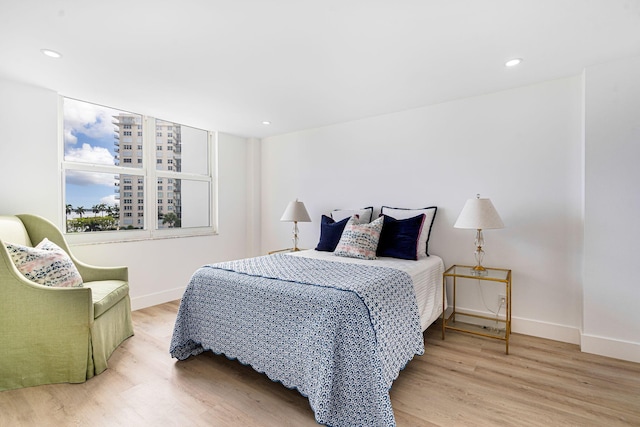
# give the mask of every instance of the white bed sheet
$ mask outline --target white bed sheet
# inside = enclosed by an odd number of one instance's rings
[[[440,257],[433,255],[415,260],[407,260],[385,257],[380,257],[375,260],[366,260],[336,256],[331,252],[317,251],[313,249],[289,253],[288,255],[328,260],[340,262],[370,265],[393,268],[406,272],[412,278],[416,295],[422,330],[426,330],[442,313],[442,275],[444,271],[444,262]],[[445,308],[447,303],[445,297]]]

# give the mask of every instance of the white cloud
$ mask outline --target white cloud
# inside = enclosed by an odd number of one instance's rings
[[[65,160],[75,162],[108,165],[114,165],[115,163],[114,159],[110,152],[106,148],[100,147],[93,147],[85,142],[80,148],[71,148],[66,151],[65,156]]]
[[[103,203],[112,206],[118,205],[118,201],[116,199],[114,194],[110,195],[108,195],[100,199],[100,203]]]
[[[80,148],[73,148],[68,150],[65,156],[66,160],[76,162],[107,165],[115,165],[114,159],[110,152],[106,149],[101,147],[92,147],[86,143]],[[68,183],[82,186],[93,185],[97,185],[114,186],[114,174],[72,170],[66,170],[66,179]]]
[[[112,136],[115,130],[113,122],[113,116],[118,115],[120,111],[113,109],[67,98],[64,98],[64,138],[65,144],[76,144],[78,134],[84,134],[92,138],[100,138]]]
[[[66,183],[73,184],[81,186],[100,185],[105,186],[115,186],[114,174],[91,172],[72,170],[66,170]]]

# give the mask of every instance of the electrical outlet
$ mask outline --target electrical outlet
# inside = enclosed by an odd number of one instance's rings
[[[498,305],[504,307],[506,304],[506,295],[502,294],[499,294],[498,297]]]

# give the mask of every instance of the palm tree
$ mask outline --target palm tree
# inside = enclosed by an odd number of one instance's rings
[[[169,224],[169,228],[173,228],[176,223],[177,221],[178,223],[178,217],[175,213],[172,212],[166,213],[162,219],[162,224]]]
[[[80,217],[81,218],[82,218],[84,213],[85,213],[85,210],[83,206],[80,206],[76,208],[75,211]]]
[[[92,208],[92,212],[93,210],[94,214],[102,213],[103,215],[100,216],[104,216],[104,213],[108,212],[109,207],[104,203],[99,203],[101,204],[94,205]]]
[[[96,217],[99,212],[100,212],[101,208],[99,204],[97,204],[91,207],[93,208],[91,209],[94,214],[94,217]]]
[[[74,210],[72,205],[70,204],[66,204],[65,209],[67,218],[68,220],[68,217]]]

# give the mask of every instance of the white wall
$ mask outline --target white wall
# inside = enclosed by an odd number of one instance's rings
[[[585,85],[586,89],[585,115],[586,119],[585,182],[585,250],[584,275],[584,334],[582,338],[582,349],[586,351],[640,362],[640,281],[638,273],[640,251],[638,247],[640,240],[640,172],[638,165],[640,154],[640,56],[587,68]]]
[[[454,229],[453,224],[466,200],[478,193],[491,199],[505,222],[506,229],[485,231],[485,265],[513,269],[513,331],[579,343],[581,325],[582,195],[582,134],[581,130],[582,76],[568,78],[438,105],[264,139],[262,149],[262,251],[290,247],[291,224],[278,222],[287,202],[297,197],[304,201],[314,222],[300,224],[301,247],[314,248],[318,240],[320,216],[335,208],[352,208],[373,205],[379,213],[380,205],[414,208],[437,205],[438,212],[430,245],[431,252],[443,257],[447,266],[457,263],[472,264],[474,231]],[[459,303],[469,309],[486,312],[475,283],[463,290]],[[487,305],[494,310],[497,306],[497,290],[486,293]]]
[[[57,114],[58,108],[57,93],[0,79],[0,213],[31,213],[45,216],[57,223],[62,214],[57,212],[61,192],[59,175],[57,135],[58,123]]]
[[[218,150],[219,168],[219,235],[210,236],[86,245],[72,245],[73,253],[83,261],[100,265],[125,265],[129,267],[130,291],[134,309],[156,304],[180,298],[194,270],[206,263],[245,257],[247,252],[247,212],[255,212],[252,199],[247,197],[247,180],[253,179],[253,171],[248,169],[247,140],[220,133]],[[60,209],[60,176],[58,163],[58,95],[51,91],[6,80],[0,79],[0,157],[2,164],[0,171],[0,214],[32,213],[44,216],[61,226],[62,216]]]

